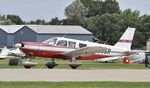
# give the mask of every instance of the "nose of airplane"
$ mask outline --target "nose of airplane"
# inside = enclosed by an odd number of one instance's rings
[[[22,44],[20,43],[18,43],[16,44],[15,45],[16,48],[21,48],[22,46]]]

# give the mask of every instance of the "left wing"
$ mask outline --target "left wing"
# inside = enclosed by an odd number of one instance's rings
[[[68,52],[63,53],[62,55],[70,57],[82,57],[89,56],[95,53],[98,53],[102,51],[108,50],[110,48],[107,48],[99,46],[93,46],[89,47],[86,47],[78,49]]]

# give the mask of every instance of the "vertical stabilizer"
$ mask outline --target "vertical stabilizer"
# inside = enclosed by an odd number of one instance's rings
[[[135,29],[136,28],[132,28],[128,27],[127,29],[121,37],[120,40],[113,46],[122,47],[130,50],[131,48],[132,43],[134,35]]]

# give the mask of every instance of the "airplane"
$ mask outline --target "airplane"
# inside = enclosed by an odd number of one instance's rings
[[[8,55],[12,55],[18,57],[22,57],[23,58],[27,56],[18,48],[16,48],[14,49],[9,51]]]
[[[54,58],[63,59],[68,59],[72,61],[69,64],[69,66],[73,69],[75,69],[81,65],[82,64],[75,61],[78,60],[93,60],[101,58],[106,58],[110,57],[123,56],[130,54],[131,50],[131,45],[132,43],[135,30],[135,28],[127,28],[127,29],[123,35],[122,35],[120,39],[114,46],[112,45],[101,44],[92,42],[79,40],[66,38],[62,37],[58,37],[52,38],[47,40],[42,43],[32,42],[22,42],[15,44],[15,47],[18,48],[24,53],[29,56],[42,57],[46,57],[51,58],[51,62],[47,62],[46,65],[49,69],[51,69],[57,65],[54,60],[56,59]],[[28,66],[24,66],[25,68],[29,68],[33,66],[31,64]]]
[[[103,58],[97,59],[94,61],[102,61],[106,63],[109,61],[115,62],[114,61],[123,59],[125,56],[115,56],[117,57],[113,57]]]
[[[124,58],[124,62],[122,63],[133,64],[144,64],[145,62],[146,54],[143,50],[142,52],[138,52],[134,54],[132,54],[129,56],[127,57],[130,57],[134,59],[135,60],[130,61],[130,59],[126,58]],[[126,60],[127,60],[127,61],[126,62]]]
[[[4,47],[1,52],[0,55],[0,60],[6,59],[8,56],[7,56],[9,52],[9,48],[8,50],[7,47]]]

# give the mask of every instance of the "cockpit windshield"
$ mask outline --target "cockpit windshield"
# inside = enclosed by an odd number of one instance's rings
[[[55,45],[57,40],[56,38],[52,38],[54,39],[49,39],[43,42],[46,43],[47,43],[51,45]]]

